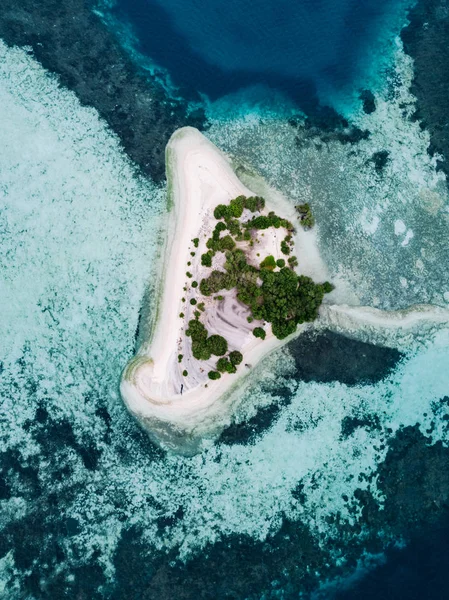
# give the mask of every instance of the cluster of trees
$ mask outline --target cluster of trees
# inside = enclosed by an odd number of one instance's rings
[[[219,335],[212,335],[208,337],[207,329],[205,327],[198,319],[189,320],[189,326],[186,331],[186,335],[192,338],[192,355],[198,360],[208,360],[212,355],[219,356],[223,356],[228,351],[228,345],[226,339]]]
[[[260,264],[260,268],[262,269],[266,269],[271,271],[275,269],[276,265],[276,261],[272,255],[271,255],[265,258]]]
[[[235,218],[240,218],[245,208],[253,212],[260,211],[264,208],[265,204],[264,198],[258,196],[248,197],[241,195],[230,201],[229,205],[219,204],[214,211],[214,216],[217,220],[222,219],[226,221]]]
[[[313,227],[315,223],[315,220],[310,207],[309,203],[304,203],[295,207],[299,214],[299,218],[303,227],[309,229]]]
[[[267,229],[271,227],[277,228],[283,227],[291,232],[294,229],[292,223],[286,219],[280,217],[273,212],[269,212],[268,216],[260,215],[251,219],[244,224],[244,227],[248,229],[256,229],[261,230]]]
[[[247,263],[245,253],[237,248],[226,253],[225,271],[213,271],[209,277],[200,282],[200,291],[207,296],[214,294],[223,289],[229,289],[237,288],[237,298],[250,307],[253,318],[263,320],[272,324],[272,330],[277,339],[282,339],[296,330],[297,325],[304,322],[312,321],[316,318],[325,293],[329,293],[333,288],[330,283],[316,284],[311,278],[297,275],[291,268],[282,266],[279,271],[272,271],[276,264],[273,257],[268,257],[261,263],[270,267],[259,270]],[[296,261],[296,257],[291,257],[295,260],[289,261],[291,267]],[[258,285],[258,278],[262,279],[262,285]]]

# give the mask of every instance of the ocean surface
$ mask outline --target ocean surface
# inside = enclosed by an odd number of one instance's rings
[[[84,46],[64,31],[81,16],[75,1],[61,5],[41,0],[39,17],[26,15],[26,23],[36,19],[38,33],[20,47],[0,41],[0,207],[1,213],[0,498],[0,595],[8,600],[62,598],[176,600],[370,599],[437,600],[448,597],[449,413],[449,327],[425,325],[411,334],[358,327],[347,338],[337,326],[300,337],[267,359],[252,376],[238,412],[221,437],[192,458],[169,455],[154,446],[125,409],[117,390],[121,371],[135,350],[143,299],[151,298],[164,221],[166,185],[137,169],[123,141],[147,135],[140,119],[142,105],[165,117],[186,101],[190,111],[204,110],[204,133],[231,157],[239,176],[261,194],[268,183],[295,202],[310,202],[315,216],[318,249],[339,292],[339,302],[396,310],[420,304],[449,307],[449,204],[447,180],[429,149],[430,134],[416,116],[416,99],[411,93],[414,61],[404,53],[399,34],[406,21],[407,2],[399,0],[320,0],[208,3],[195,0],[121,0],[95,3],[94,10],[155,95],[151,102],[136,94],[136,109],[112,119],[105,107],[118,93],[100,101],[90,89],[126,88],[133,80],[99,47],[80,76],[87,79],[82,103],[72,65],[80,65]],[[62,43],[46,46],[45,18],[52,32],[57,15]],[[70,76],[58,80],[62,64],[68,64]],[[21,13],[10,13],[13,33]],[[45,46],[45,68],[36,58]]]
[[[292,104],[307,111],[318,109],[319,97],[335,96],[342,90],[352,91],[367,75],[377,57],[373,57],[373,51],[390,28],[406,3],[399,0],[303,0],[295,3],[289,0],[254,2],[247,0],[232,0],[228,2],[191,0],[185,2],[177,0],[117,0],[113,13],[121,24],[128,23],[135,38],[137,50],[168,72],[174,85],[179,87],[184,95],[204,94],[213,101],[233,93],[245,91],[254,103],[268,104],[274,110],[284,111],[282,104]]]

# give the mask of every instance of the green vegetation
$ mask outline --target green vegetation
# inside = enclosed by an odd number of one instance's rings
[[[260,338],[263,340],[265,339],[266,335],[266,333],[264,329],[260,327],[256,327],[253,331],[253,335],[258,338]]]
[[[186,370],[184,370],[182,374],[183,374],[184,377],[188,376],[188,371]]]
[[[260,264],[260,268],[262,269],[266,269],[272,271],[276,266],[276,262],[273,256],[270,255],[265,258]]]
[[[210,250],[206,253],[201,255],[201,262],[202,266],[211,267],[213,254]]]
[[[216,366],[218,371],[222,373],[226,372],[232,374],[236,372],[236,368],[234,364],[231,363],[228,359],[223,357],[218,360]]]
[[[247,198],[240,196],[231,200],[228,205],[220,204],[215,208],[214,215],[217,221],[211,237],[206,242],[207,252],[201,255],[201,265],[208,268],[212,267],[212,259],[217,252],[225,254],[224,270],[213,270],[199,282],[192,281],[191,288],[197,288],[205,296],[212,296],[217,300],[225,299],[218,292],[236,288],[238,300],[249,306],[250,314],[247,318],[249,323],[260,320],[271,324],[273,334],[279,339],[283,339],[295,331],[298,324],[314,320],[325,293],[332,291],[333,287],[330,283],[316,284],[309,277],[299,276],[293,270],[298,264],[296,256],[290,256],[293,245],[294,228],[291,222],[271,212],[267,215],[252,215],[245,223],[240,220],[245,209],[253,213],[262,210],[265,205],[264,199],[257,196]],[[244,358],[238,350],[228,353],[228,343],[221,335],[209,335],[206,328],[199,320],[206,303],[200,302],[194,313],[195,319],[189,321],[186,333],[192,340],[192,355],[199,360],[208,360],[213,355],[218,357],[215,370],[208,373],[209,379],[219,379],[222,373],[234,373]],[[247,262],[245,252],[236,247],[236,243],[245,241],[249,247],[262,240],[256,238],[254,231],[262,231],[272,227],[285,229],[286,234],[281,243],[281,252],[289,258],[275,260],[274,256],[266,256],[257,268]],[[309,205],[301,205],[297,207],[302,226],[310,227],[314,224]],[[256,338],[265,339],[266,331],[261,327],[255,327],[252,332]],[[192,240],[196,249],[199,244],[199,238]],[[192,298],[190,302],[194,307],[198,302]]]
[[[299,217],[301,224],[305,229],[309,229],[313,227],[315,223],[315,219],[314,218],[309,203],[298,205],[295,207],[298,213],[299,213]]]
[[[180,354],[178,356],[178,362],[179,364],[182,360],[183,356],[184,355]]]
[[[198,320],[190,320],[188,324],[189,326],[186,331],[186,335],[192,338],[192,353],[194,357],[199,360],[208,360],[212,354],[218,356],[224,355],[227,351],[228,346],[226,340],[221,336],[216,334],[208,337],[207,331],[203,324]]]
[[[229,355],[229,359],[232,365],[236,366],[240,364],[243,360],[243,354],[238,351],[231,351]]]
[[[185,316],[183,312],[182,311],[179,315],[180,318],[184,318],[184,316]]]
[[[190,278],[192,278],[192,274],[190,272],[186,272],[186,276]]]
[[[191,252],[190,254],[192,257],[196,255],[196,253],[195,252]]]
[[[284,239],[281,243],[281,252],[286,255],[289,255],[290,253],[290,247],[286,241]]]
[[[227,352],[228,346],[226,339],[220,335],[214,334],[207,339],[207,344],[211,354],[218,356],[222,356]]]

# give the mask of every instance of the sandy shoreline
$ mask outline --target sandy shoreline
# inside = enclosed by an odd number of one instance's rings
[[[197,130],[184,127],[173,135],[167,147],[167,172],[171,197],[170,202],[171,208],[165,253],[163,287],[156,322],[150,338],[152,343],[144,343],[133,360],[126,366],[121,383],[121,394],[128,408],[153,435],[159,429],[162,421],[171,429],[181,430],[186,440],[195,431],[195,436],[215,428],[217,417],[230,411],[226,400],[237,385],[265,355],[288,341],[275,339],[268,325],[266,339],[262,341],[253,336],[252,329],[260,323],[255,321],[250,326],[245,318],[251,313],[235,300],[235,291],[223,292],[224,300],[218,303],[210,298],[200,297],[189,285],[191,281],[199,281],[211,272],[200,264],[200,256],[206,249],[205,242],[210,236],[216,221],[213,216],[213,210],[219,203],[225,203],[239,195],[251,196],[255,195],[236,176],[227,158]],[[207,372],[214,368],[217,356],[207,361],[198,361],[189,354],[190,340],[184,333],[195,307],[189,305],[190,296],[206,302],[206,310],[201,319],[210,334],[219,333],[228,340],[230,350],[237,349],[243,353],[244,361],[250,368],[242,364],[234,375],[224,374],[217,382],[207,379]],[[264,215],[273,210],[293,222],[297,221],[294,206],[277,194],[274,204],[267,197]],[[269,253],[280,259],[280,238],[267,234],[265,238],[260,237],[257,249],[260,255],[258,262]],[[165,445],[179,449],[179,439],[171,445],[170,434],[164,438]],[[195,248],[192,242],[194,238],[200,238],[199,247]],[[183,354],[182,364],[178,363],[177,354]],[[184,368],[189,372],[187,377],[181,376]],[[184,319],[178,317],[181,312],[185,313]],[[193,275],[186,279],[187,270]],[[185,387],[181,396],[181,383]]]

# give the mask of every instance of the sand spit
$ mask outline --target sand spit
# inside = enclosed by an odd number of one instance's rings
[[[240,195],[251,196],[256,195],[237,178],[227,157],[196,129],[186,127],[175,132],[167,145],[166,156],[170,211],[166,241],[163,278],[155,323],[136,355],[128,364],[123,372],[120,390],[127,407],[158,444],[165,448],[184,454],[191,454],[199,451],[204,440],[216,437],[226,425],[242,396],[242,380],[251,381],[250,376],[262,358],[304,331],[304,326],[298,327],[296,333],[282,341],[274,337],[268,324],[264,341],[253,337],[252,328],[264,324],[258,321],[248,324],[249,309],[237,300],[234,290],[221,292],[222,300],[202,296],[192,284],[209,275],[210,270],[202,266],[200,258],[216,223],[213,213],[215,207]],[[326,298],[328,302],[339,303],[320,307],[320,319],[306,327],[328,328],[388,345],[400,345],[400,340],[415,333],[421,327],[424,331],[449,325],[449,311],[435,307],[420,306],[390,313],[367,307],[345,306],[337,282],[337,289]],[[236,374],[223,374],[220,380],[213,381],[208,378],[208,372],[215,369],[217,357],[198,362],[191,354],[191,340],[184,333],[197,308],[189,303],[192,298],[206,305],[201,320],[210,334],[219,334],[226,338],[230,350],[241,351],[244,358]],[[319,282],[328,279],[326,269],[319,255],[314,234],[299,227],[293,240],[299,256],[299,269]],[[281,259],[280,245],[282,234],[265,230],[265,235],[259,232],[248,260],[256,265],[268,254]],[[271,193],[264,193],[266,204],[263,215],[272,210],[294,223],[298,222],[294,206],[275,190]],[[212,268],[219,269],[223,266],[223,254],[217,254],[213,259]],[[310,265],[304,255],[305,247],[310,249]],[[196,247],[193,241],[196,237],[199,241]]]

